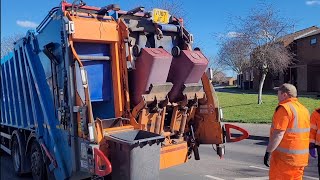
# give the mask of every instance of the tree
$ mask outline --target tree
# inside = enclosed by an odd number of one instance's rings
[[[213,75],[213,77],[212,82],[215,83],[220,83],[226,80],[226,74],[222,72],[217,72],[217,73]]]
[[[293,54],[289,50],[283,43],[281,37],[287,34],[292,29],[293,25],[288,19],[280,18],[278,14],[272,7],[265,4],[262,4],[261,8],[259,8],[252,10],[250,15],[244,18],[238,18],[238,23],[234,25],[236,32],[240,35],[236,37],[237,45],[231,45],[227,44],[227,47],[231,46],[231,50],[239,48],[241,49],[231,56],[250,58],[250,66],[258,70],[261,76],[259,87],[258,98],[258,104],[262,104],[262,91],[265,79],[268,73],[277,73],[282,72],[287,69],[292,62]],[[248,56],[248,52],[250,52],[250,56]],[[246,50],[242,51],[243,47]]]
[[[228,38],[224,40],[223,41],[220,45],[220,49],[218,53],[218,57],[220,65],[226,66],[230,68],[238,74],[242,73],[244,69],[248,67],[250,63],[249,61],[250,53],[250,49],[248,44],[246,44],[246,41],[243,41],[244,39],[240,37],[231,37],[233,38]]]
[[[1,58],[2,58],[13,50],[14,46],[14,43],[19,39],[23,37],[23,35],[21,34],[15,34],[13,35],[1,38]]]
[[[183,4],[181,0],[151,0],[151,5],[152,3],[153,8],[159,8],[164,9],[169,11],[169,13],[178,18],[186,18],[186,10],[185,12]]]
[[[212,76],[214,77],[219,74],[223,73],[225,75],[223,72],[225,70],[225,66],[222,64],[221,63],[218,58],[219,57],[211,57],[213,58],[208,58],[209,62],[209,63],[208,67],[210,68],[212,72]]]
[[[284,47],[282,43],[272,43],[264,46],[259,47],[253,52],[252,57],[252,62],[259,71],[261,75],[261,77],[259,85],[258,100],[258,104],[262,104],[262,91],[264,83],[266,77],[270,70],[273,73],[277,73],[282,72],[288,68],[288,67],[291,63],[293,58],[293,54],[285,47]]]
[[[141,6],[145,7],[147,11],[151,11],[154,8],[158,8],[163,9],[169,11],[170,15],[171,15],[177,18],[183,18],[184,22],[184,26],[186,26],[188,21],[187,13],[183,5],[183,1],[181,0],[151,0],[147,1],[138,1],[136,2],[137,6]]]

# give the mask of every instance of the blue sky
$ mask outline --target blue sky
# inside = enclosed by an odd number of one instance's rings
[[[184,10],[188,20],[188,30],[195,35],[194,36],[197,43],[208,57],[212,57],[218,52],[217,40],[213,37],[218,34],[226,36],[232,31],[228,26],[231,17],[238,16],[246,17],[255,6],[256,8],[260,1],[256,0],[181,0]],[[25,33],[29,29],[34,29],[48,13],[50,9],[58,5],[61,1],[57,0],[1,0],[1,38],[20,33]],[[320,26],[320,0],[266,0],[262,2],[265,2],[272,5],[278,11],[281,17],[289,18],[296,22],[295,30],[298,30],[306,28],[313,25]],[[119,4],[123,10],[127,10],[137,6],[147,4],[148,0],[83,0],[89,5],[100,7],[113,3]],[[73,2],[69,0],[68,2]]]

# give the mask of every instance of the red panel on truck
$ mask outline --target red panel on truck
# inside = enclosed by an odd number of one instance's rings
[[[182,96],[183,86],[184,84],[193,83],[198,83],[200,80],[208,65],[208,61],[206,57],[199,51],[196,51],[182,50],[180,55],[179,56],[174,58],[171,65],[167,81],[173,83],[173,87],[170,92],[169,94],[169,98],[171,102],[175,101],[179,101]]]
[[[135,62],[135,69],[129,73],[129,81],[131,93],[131,100],[134,105],[137,105],[142,99],[142,94],[147,94],[151,83],[152,84],[161,84],[166,83],[170,67],[172,60],[172,56],[165,50],[161,48],[143,48],[140,55]]]

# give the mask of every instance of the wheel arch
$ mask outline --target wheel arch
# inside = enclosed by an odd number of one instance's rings
[[[25,155],[27,156],[30,152],[33,141],[37,141],[37,138],[35,132],[31,132],[27,140],[26,147]]]
[[[27,153],[26,145],[27,143],[24,136],[26,135],[23,133],[18,129],[17,129],[13,131],[11,135],[12,139],[11,137],[10,147],[12,151],[12,149],[13,143],[15,138],[16,138],[18,142],[19,148],[21,159],[21,173],[26,173],[30,172],[30,162],[27,156],[26,151]]]

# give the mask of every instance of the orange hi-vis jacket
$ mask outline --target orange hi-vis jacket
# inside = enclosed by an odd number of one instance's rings
[[[312,113],[311,118],[311,122],[310,139],[310,143],[314,143],[319,146],[320,146],[320,108],[318,109],[317,109]]]
[[[299,103],[297,98],[291,98],[279,103],[273,118],[273,122],[271,128],[271,134],[274,129],[281,130],[285,131],[283,138],[279,145],[276,149],[272,154],[273,158],[279,159],[288,164],[292,166],[308,166],[309,148],[310,120],[309,112],[303,105]]]

